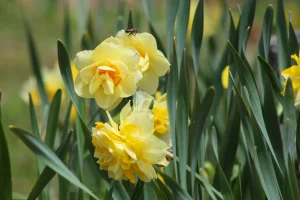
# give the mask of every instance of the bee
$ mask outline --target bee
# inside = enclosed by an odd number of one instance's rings
[[[138,33],[137,29],[133,28],[129,28],[125,30],[125,33],[130,33],[128,34],[129,36],[136,35]]]

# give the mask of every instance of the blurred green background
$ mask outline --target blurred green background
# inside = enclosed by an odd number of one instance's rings
[[[1,0],[0,5],[0,89],[2,91],[3,117],[3,122],[8,142],[12,167],[13,189],[14,192],[27,195],[31,189],[37,177],[36,164],[35,157],[21,141],[8,130],[8,125],[12,124],[26,129],[31,130],[29,119],[29,112],[28,105],[20,97],[20,92],[24,83],[32,74],[23,22],[24,15],[28,20],[32,29],[40,60],[42,66],[52,67],[57,63],[56,46],[57,39],[63,39],[64,13],[64,8],[67,4],[70,10],[72,35],[72,46],[71,59],[80,49],[80,39],[86,28],[86,23],[89,16],[92,18],[94,30],[99,41],[116,34],[116,23],[117,19],[122,19],[126,23],[129,10],[133,10],[133,19],[140,32],[148,31],[146,18],[143,12],[142,5],[140,0],[134,0],[120,1],[125,4],[125,9],[123,18],[120,15],[119,0],[113,0],[23,0]],[[220,31],[222,11],[221,0],[205,0],[205,18],[204,35],[207,39],[210,35],[216,34],[222,42],[226,41],[227,34],[227,30]],[[265,9],[268,4],[273,4],[276,8],[276,0],[259,0],[256,8],[257,10],[254,25],[251,34],[248,56],[255,55]],[[153,0],[153,15],[154,27],[163,41],[165,41],[165,26],[166,0]],[[293,24],[295,29],[300,28],[300,9],[300,0],[285,0],[285,9],[287,17],[290,10],[293,14]],[[238,19],[238,3],[242,8],[243,0],[226,0],[227,5],[233,12],[236,19]],[[191,7],[191,17],[198,0],[192,0]],[[251,49],[251,43],[256,45]],[[190,17],[191,22],[194,18]]]

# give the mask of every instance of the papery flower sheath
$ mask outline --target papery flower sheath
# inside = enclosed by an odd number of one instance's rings
[[[164,76],[167,72],[169,70],[170,64],[162,52],[157,49],[157,44],[155,39],[152,34],[146,33],[139,33],[131,35],[122,30],[117,33],[116,38],[120,40],[123,45],[133,47],[140,53],[139,69],[143,74],[143,79],[139,83],[139,87],[146,92],[150,94],[154,94],[158,87],[159,81],[159,77]]]
[[[138,68],[140,56],[138,51],[131,47],[126,47],[121,44],[120,41],[114,38],[110,37],[103,42],[93,50],[78,52],[75,58],[75,65],[79,72],[75,81],[75,90],[78,95],[84,98],[95,98],[98,106],[106,110],[110,110],[116,107],[124,97],[132,96],[136,92],[137,86],[137,82],[142,79],[142,74]]]
[[[153,135],[154,130],[153,117],[147,113],[143,112],[133,112],[129,102],[122,110],[120,114],[120,123],[119,125],[115,123],[107,112],[109,118],[110,124],[106,123],[98,122],[92,130],[92,141],[95,148],[95,152],[94,156],[99,159],[100,169],[108,171],[108,176],[116,180],[128,180],[132,183],[136,183],[136,176],[140,178],[143,182],[148,182],[157,177],[157,175],[152,165],[158,164],[159,165],[167,165],[168,163],[165,157],[166,157],[168,146],[162,141]]]

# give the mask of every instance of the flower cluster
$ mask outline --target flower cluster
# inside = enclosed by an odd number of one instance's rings
[[[281,73],[285,80],[283,84],[284,85],[284,89],[282,92],[283,95],[285,92],[285,87],[287,83],[288,78],[290,78],[292,82],[293,90],[295,99],[295,103],[294,103],[297,108],[300,104],[300,58],[295,54],[290,57],[295,60],[297,65],[293,65],[290,67],[282,71]]]
[[[164,76],[169,69],[170,64],[161,51],[158,50],[155,38],[149,33],[128,34],[123,30],[117,33],[116,37],[111,37],[105,40],[92,51],[82,51],[77,54],[74,61],[76,67],[79,72],[75,80],[75,90],[78,95],[84,98],[94,98],[100,108],[107,110],[111,110],[118,106],[122,99],[128,97],[133,96],[133,106],[131,107],[130,102],[120,111],[120,122],[116,123],[107,111],[109,123],[96,122],[96,126],[92,129],[92,142],[95,147],[95,155],[100,165],[100,169],[108,171],[108,176],[117,180],[128,180],[134,184],[137,177],[143,181],[148,182],[152,179],[157,177],[153,165],[167,166],[168,162],[166,156],[171,145],[168,114],[166,99],[166,94],[161,95],[158,91],[155,99],[152,95],[157,91],[159,82],[159,77]]]
[[[78,53],[75,58],[75,65],[79,72],[75,81],[75,90],[78,95],[85,98],[95,98],[98,106],[106,110],[112,110],[120,103],[123,98],[132,96],[136,91],[138,87],[146,92],[150,94],[154,94],[158,88],[159,78],[160,77],[166,74],[169,69],[170,64],[161,51],[158,50],[155,38],[150,33],[142,33],[130,36],[123,30],[117,33],[116,37],[111,37],[105,40],[93,50],[89,51],[82,51]]]
[[[129,102],[122,110],[120,114],[120,123],[119,125],[113,121],[109,113],[107,112],[109,118],[110,124],[107,123],[97,122],[95,127],[92,130],[93,133],[92,138],[93,145],[95,146],[95,157],[99,158],[98,163],[100,164],[100,168],[108,171],[109,178],[110,177],[117,180],[131,180],[129,181],[135,184],[136,180],[135,174],[143,181],[148,182],[152,179],[157,177],[156,173],[152,165],[156,164],[166,166],[168,163],[166,159],[166,154],[169,147],[166,143],[154,136],[154,120],[152,112],[143,111],[139,112],[136,108],[132,109]]]

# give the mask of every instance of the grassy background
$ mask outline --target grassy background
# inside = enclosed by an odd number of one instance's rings
[[[12,124],[30,130],[28,105],[18,96],[22,86],[31,74],[31,68],[28,56],[27,47],[23,23],[22,7],[24,12],[30,23],[39,52],[40,60],[43,66],[52,67],[57,62],[56,45],[56,40],[63,37],[63,1],[39,0],[5,0],[0,2],[0,90],[2,90],[3,102],[3,122],[8,141],[12,168],[13,187],[13,191],[27,195],[31,189],[37,177],[35,156],[24,145],[19,139],[8,130],[8,125]],[[72,57],[79,51],[80,41],[81,35],[84,29],[88,14],[92,15],[93,20],[98,39],[102,40],[112,35],[115,35],[117,15],[118,11],[118,0],[95,0],[85,1],[85,6],[80,5],[80,0],[65,1],[70,5],[73,41],[72,44],[73,48]],[[165,1],[157,0],[153,2],[153,15],[155,28],[160,36],[165,42]],[[250,41],[257,44],[259,37],[263,16],[263,12],[268,4],[276,5],[276,0],[267,0],[263,1],[258,1],[257,10],[253,29]],[[133,15],[135,23],[140,24],[140,32],[147,31],[144,14],[143,13],[140,0],[127,0],[126,6],[125,16],[127,16],[129,8],[133,10]],[[293,0],[286,0],[285,3],[286,14],[290,11],[293,13],[293,20],[295,29],[300,27],[300,22],[295,20],[300,17],[300,3]],[[211,4],[209,12],[205,10],[205,20],[217,15],[218,10],[214,10],[218,1],[207,0],[205,4]],[[232,1],[226,1],[235,14],[238,15],[238,10],[236,4],[242,5],[243,0],[236,0]],[[256,50],[247,52],[247,56],[256,55]],[[221,36],[225,37],[225,30],[224,33],[217,33]],[[213,23],[219,24],[219,20]]]

